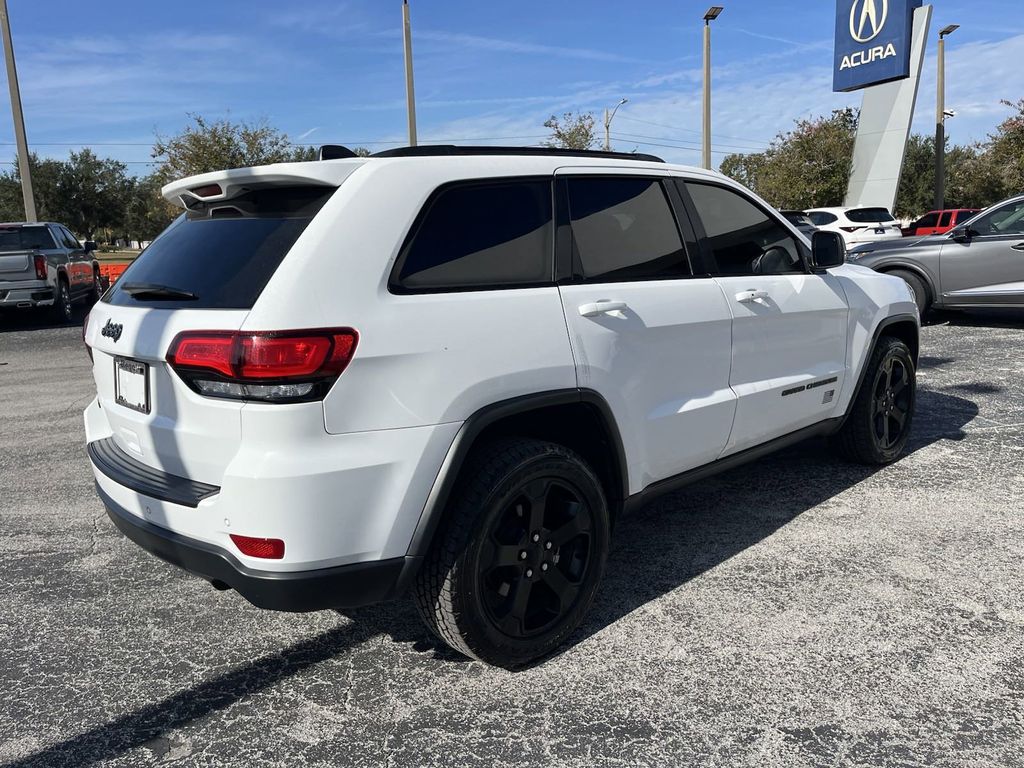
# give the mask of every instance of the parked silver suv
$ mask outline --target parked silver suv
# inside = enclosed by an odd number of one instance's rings
[[[847,255],[851,262],[903,278],[911,288],[922,316],[931,308],[1024,307],[1024,194],[994,205],[945,234],[913,239],[865,244],[850,250]]]
[[[66,322],[72,318],[74,302],[86,300],[95,303],[101,292],[101,280],[98,262],[94,258],[95,244],[91,242],[81,243],[61,223],[0,223],[0,309],[29,309],[39,307],[50,307],[55,321]]]

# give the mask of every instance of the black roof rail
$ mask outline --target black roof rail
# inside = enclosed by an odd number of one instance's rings
[[[318,155],[318,160],[322,160],[345,159],[359,157],[356,153],[350,149],[342,145],[327,144],[319,146]]]
[[[616,152],[592,150],[581,150],[547,147],[472,146],[454,145],[420,145],[416,146],[394,148],[374,153],[370,157],[385,158],[449,156],[551,156],[599,158],[664,163],[662,158],[649,154]]]

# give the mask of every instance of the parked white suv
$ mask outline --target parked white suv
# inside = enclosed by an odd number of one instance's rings
[[[570,635],[592,602],[605,565],[613,520],[663,493],[808,437],[831,434],[849,457],[878,465],[893,461],[903,452],[913,416],[919,323],[915,303],[904,281],[844,262],[837,235],[817,233],[814,248],[766,203],[719,174],[664,164],[654,157],[519,149],[420,147],[359,158],[276,165],[205,174],[165,186],[165,197],[186,209],[94,307],[85,332],[99,396],[85,410],[88,448],[99,494],[117,528],[145,549],[265,608],[298,611],[361,605],[411,592],[428,627],[454,649],[491,663],[513,667],[548,653]]]
[[[806,212],[809,219],[820,230],[840,233],[848,247],[864,243],[903,239],[901,225],[885,207],[837,207],[831,208],[810,209]]]

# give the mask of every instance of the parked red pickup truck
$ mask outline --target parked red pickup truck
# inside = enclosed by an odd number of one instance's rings
[[[978,213],[980,209],[949,209],[929,212],[902,230],[905,237],[933,235],[946,233],[959,224],[964,222]]]

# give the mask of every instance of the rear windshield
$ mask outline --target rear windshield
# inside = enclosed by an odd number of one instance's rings
[[[0,252],[7,252],[27,250],[54,249],[56,247],[53,239],[45,225],[22,227],[0,228]]]
[[[862,223],[890,222],[895,220],[893,216],[884,208],[864,208],[860,209],[854,209],[847,211],[845,215],[851,222]]]
[[[335,189],[322,187],[289,187],[255,190],[230,200],[205,203],[192,202],[188,211],[178,218],[148,246],[124,273],[103,300],[116,305],[206,309],[250,309],[292,246]],[[131,295],[130,290],[141,285],[163,287],[192,294],[194,299],[167,298],[149,293]]]

